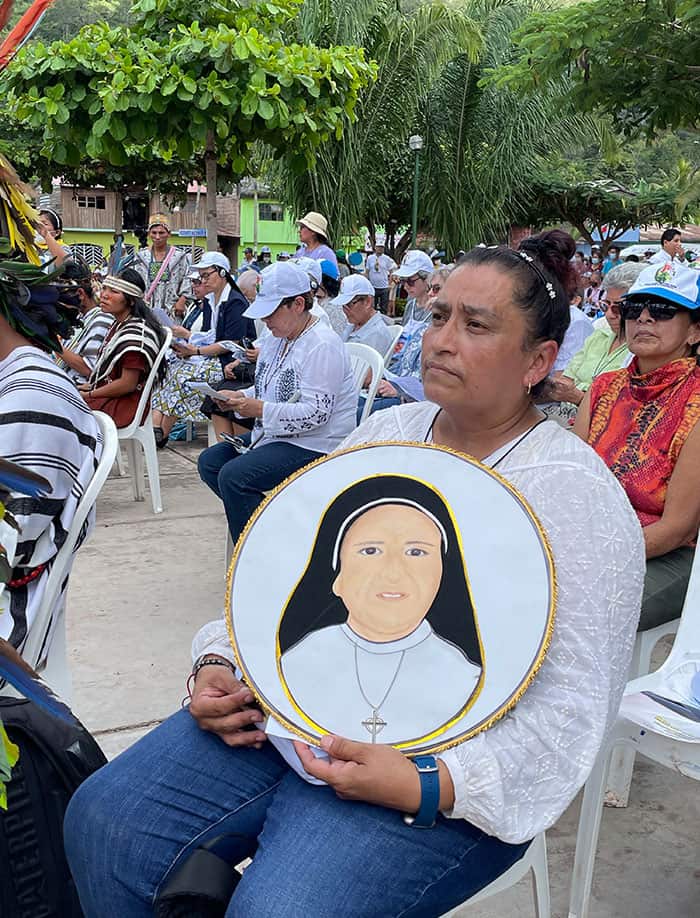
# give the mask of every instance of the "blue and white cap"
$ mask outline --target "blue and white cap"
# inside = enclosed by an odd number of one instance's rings
[[[665,263],[657,263],[644,268],[623,299],[630,300],[646,297],[656,297],[691,310],[700,309],[700,272],[684,265],[679,262],[670,260]]]

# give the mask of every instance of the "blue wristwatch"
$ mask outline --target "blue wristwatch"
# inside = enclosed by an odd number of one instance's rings
[[[430,828],[434,826],[439,808],[440,790],[438,764],[436,758],[431,755],[421,755],[413,758],[413,762],[419,774],[421,786],[421,805],[415,816],[404,815],[404,821],[407,825],[417,828]]]

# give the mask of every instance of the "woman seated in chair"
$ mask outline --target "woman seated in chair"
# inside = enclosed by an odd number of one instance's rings
[[[505,247],[473,249],[446,280],[423,343],[423,377],[428,401],[395,407],[370,418],[341,445],[386,441],[430,442],[475,456],[509,480],[525,496],[547,534],[554,557],[559,592],[550,649],[527,691],[509,714],[478,735],[438,754],[435,797],[430,796],[413,761],[392,747],[326,736],[322,743],[331,760],[317,759],[305,744],[265,735],[251,689],[237,680],[224,620],[207,624],[194,639],[196,667],[191,703],[82,784],[72,799],[66,818],[66,848],[86,918],[144,918],[153,914],[160,893],[196,848],[223,834],[231,841],[231,863],[253,856],[229,902],[226,915],[252,918],[328,916],[437,918],[473,896],[521,858],[534,836],[556,823],[582,787],[617,712],[632,654],[644,574],[643,540],[635,514],[608,469],[583,442],[542,416],[532,402],[553,364],[569,320],[571,236],[555,231],[522,242],[522,254]],[[493,578],[508,571],[508,558],[493,558]],[[421,812],[420,831],[401,816]],[[582,546],[614,546],[611,551],[581,551]],[[275,557],[259,577],[274,576]],[[324,787],[306,782],[309,775],[326,783]]]
[[[645,267],[622,301],[620,311],[628,348],[635,357],[629,367],[596,377],[581,405],[573,430],[596,450],[621,483],[643,527],[648,567],[639,630],[646,630],[670,622],[680,616],[689,579],[700,518],[700,372],[695,355],[700,337],[700,274],[678,263]]]
[[[128,427],[135,417],[144,387],[165,340],[165,333],[143,300],[144,282],[136,270],[127,268],[117,276],[108,276],[104,279],[101,296],[101,310],[114,317],[114,323],[105,338],[88,382],[78,387],[89,407],[106,413],[113,419],[118,429]],[[158,379],[163,380],[166,366],[162,361],[158,369]]]
[[[355,426],[355,387],[345,346],[329,324],[312,314],[313,296],[309,275],[301,266],[291,262],[274,262],[259,275],[260,290],[245,315],[263,320],[270,333],[262,339],[255,367],[255,384],[239,391],[220,391],[220,408],[234,412],[234,419],[254,419],[249,450],[242,452],[225,441],[203,451],[199,458],[200,477],[223,501],[234,543],[266,492],[294,472],[337,447]]]
[[[202,280],[201,290],[204,295],[202,331],[194,333],[184,326],[176,326],[172,329],[174,337],[173,354],[168,362],[167,382],[155,392],[152,400],[153,422],[157,446],[164,447],[176,421],[192,421],[205,420],[201,411],[202,394],[188,385],[193,382],[207,383],[213,387],[224,379],[224,368],[233,359],[224,342],[241,343],[244,338],[255,338],[254,322],[242,316],[249,303],[232,278],[228,258],[219,252],[209,252],[193,267]]]
[[[51,493],[33,497],[13,493],[7,505],[22,530],[8,589],[9,607],[0,616],[0,634],[21,652],[43,598],[52,563],[75,516],[78,504],[94,473],[103,448],[97,420],[77,393],[72,380],[55,363],[51,355],[61,353],[61,338],[68,338],[80,318],[78,284],[70,283],[45,284],[46,276],[38,267],[31,286],[24,274],[13,278],[12,269],[4,264],[0,279],[0,455],[49,480]],[[53,607],[51,629],[45,644],[44,655],[50,646],[51,634],[63,603],[63,591]],[[88,533],[95,520],[91,512],[84,535]]]

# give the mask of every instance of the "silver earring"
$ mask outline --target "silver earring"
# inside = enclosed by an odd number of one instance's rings
[[[531,383],[528,383],[527,390],[527,394],[528,396],[531,394],[531,390],[532,386]]]

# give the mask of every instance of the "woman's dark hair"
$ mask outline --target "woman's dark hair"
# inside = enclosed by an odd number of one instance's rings
[[[63,226],[61,218],[53,209],[41,209],[38,215],[48,218],[56,234],[56,239],[61,237],[63,230]]]
[[[516,305],[525,313],[528,329],[527,347],[531,347],[542,341],[554,340],[560,347],[570,322],[570,301],[576,290],[577,280],[571,261],[576,250],[575,243],[571,235],[561,230],[550,230],[524,239],[516,250],[506,246],[478,247],[467,253],[459,265],[494,265],[509,273],[513,280],[513,293]],[[536,397],[543,391],[545,380],[532,387],[532,396]]]
[[[408,476],[382,474],[357,482],[338,495],[323,515],[307,567],[285,608],[280,625],[279,636],[280,652],[284,653],[310,633],[323,628],[344,623],[348,613],[341,599],[333,594],[332,587],[339,571],[332,566],[335,544],[343,525],[351,515],[376,501],[391,504],[391,500],[414,502],[438,520],[446,534],[447,548],[441,544],[443,568],[440,586],[426,618],[436,634],[462,650],[473,663],[483,666],[477,628],[458,535],[445,501],[435,490]]]
[[[143,320],[147,326],[155,332],[161,348],[165,340],[165,331],[145,302],[143,297],[137,297],[127,294],[123,294],[133,317]],[[134,268],[124,268],[117,276],[122,279],[137,286],[145,293],[145,283],[141,275]],[[159,366],[157,377],[159,382],[163,381],[166,375],[166,361],[162,360]]]
[[[73,254],[63,262],[62,269],[62,274],[63,278],[73,282],[76,289],[82,289],[86,296],[91,299],[94,297],[94,289],[92,283],[92,274],[86,261],[80,256]]]
[[[340,277],[335,278],[323,272],[322,277],[322,285],[331,299],[337,297],[340,291],[341,281]]]

